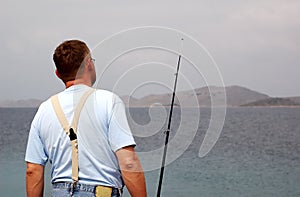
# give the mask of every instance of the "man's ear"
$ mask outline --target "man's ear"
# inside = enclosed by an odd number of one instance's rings
[[[56,76],[60,79],[61,79],[61,76],[57,69],[55,71]]]
[[[86,64],[87,68],[89,71],[93,69],[93,65],[91,60],[88,60],[90,61]]]

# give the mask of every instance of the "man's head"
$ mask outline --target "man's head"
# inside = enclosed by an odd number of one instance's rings
[[[54,54],[53,55],[53,60],[54,60],[59,78],[65,83],[69,81],[72,81],[76,79],[76,77],[80,77],[85,68],[86,64],[92,64],[87,66],[91,66],[94,70],[94,66],[93,64],[91,60],[90,51],[86,44],[84,42],[77,40],[68,40],[59,45],[55,50]],[[92,79],[92,83],[94,83],[96,79]]]

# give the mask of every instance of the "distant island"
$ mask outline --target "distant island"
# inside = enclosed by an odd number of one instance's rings
[[[265,94],[255,91],[249,89],[244,87],[238,86],[219,87],[213,86],[209,86],[187,91],[180,91],[176,93],[175,105],[185,107],[211,107],[211,100],[213,99],[218,102],[214,103],[215,108],[221,105],[224,106],[225,103],[219,102],[224,94],[224,89],[226,94],[226,101],[225,106],[230,107],[283,107],[300,106],[300,97],[276,98],[271,97]],[[143,97],[139,99],[133,97],[127,96],[121,97],[126,105],[126,106],[131,107],[146,107],[158,105],[163,106],[169,106],[171,99],[171,94],[159,94],[155,95],[150,95]]]
[[[218,101],[223,94],[225,89],[226,97],[226,101],[225,106],[230,107],[281,107],[279,106],[288,107],[300,107],[300,97],[295,97],[275,98],[259,92],[251,90],[247,88],[239,86],[218,87],[214,86],[209,86],[186,91],[180,91],[176,93],[175,105],[185,107],[211,107],[211,99]],[[153,94],[138,99],[127,95],[121,97],[127,107],[147,107],[155,105],[166,106],[170,106],[171,94]],[[13,108],[11,107],[20,108],[24,107],[31,108],[36,108],[41,104],[42,100],[32,99],[26,100],[8,100],[0,101],[0,107],[5,108]],[[214,105],[216,106],[225,104],[218,103]]]
[[[260,100],[245,104],[241,105],[242,106],[248,107],[248,106],[252,107],[250,106],[300,106],[299,97],[296,97],[292,98],[269,98]]]

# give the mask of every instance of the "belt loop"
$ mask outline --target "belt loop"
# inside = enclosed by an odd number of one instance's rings
[[[78,182],[74,181],[73,181],[70,186],[70,197],[72,197],[74,190],[75,186],[76,188],[76,183]]]
[[[119,193],[119,196],[122,197],[122,189],[121,188],[117,188]]]
[[[71,183],[70,188],[70,197],[72,197],[74,188],[73,187],[73,183]]]

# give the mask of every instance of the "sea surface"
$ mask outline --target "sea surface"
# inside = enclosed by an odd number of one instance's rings
[[[200,147],[211,119],[211,112],[209,108],[193,109],[183,109],[175,108],[170,141],[175,140],[178,134],[186,131],[188,135],[183,135],[175,142],[181,144],[188,143],[185,151],[172,153],[173,146],[169,147],[169,154],[178,154],[172,163],[166,165],[161,196],[172,197],[200,196],[207,197],[244,197],[249,196],[295,197],[300,196],[300,108],[228,108],[222,132],[217,142],[211,151],[203,159],[198,156]],[[37,109],[23,108],[0,108],[0,185],[1,197],[25,196],[25,167],[24,157],[28,134],[31,122]],[[145,168],[148,196],[156,196],[159,172],[160,159],[155,158],[155,151],[163,146],[164,140],[164,130],[166,126],[167,110],[142,108],[132,108],[127,111],[130,125],[136,138],[137,145],[136,150],[141,157],[148,155],[140,160]],[[46,166],[45,196],[51,196],[49,166]],[[189,131],[196,131],[192,137]],[[124,196],[129,196],[126,190]],[[197,116],[200,110],[200,118]]]

